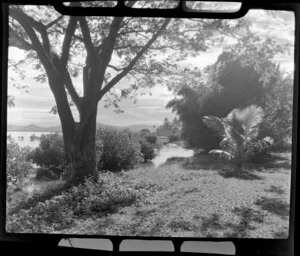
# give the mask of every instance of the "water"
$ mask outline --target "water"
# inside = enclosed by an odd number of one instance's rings
[[[7,135],[11,135],[12,138],[22,147],[29,146],[33,148],[36,148],[39,144],[39,140],[33,140],[33,141],[29,138],[33,135],[39,137],[43,134],[51,134],[51,132],[29,132],[13,131],[9,131],[8,130]]]
[[[169,143],[161,148],[158,154],[152,161],[152,162],[154,165],[156,167],[166,162],[169,158],[176,157],[192,157],[194,153],[194,151],[189,149],[186,149],[182,147],[172,143]]]

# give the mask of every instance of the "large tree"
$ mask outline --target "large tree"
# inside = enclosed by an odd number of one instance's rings
[[[37,81],[48,82],[57,105],[51,111],[57,112],[60,118],[63,134],[65,151],[70,173],[70,182],[76,183],[81,181],[87,176],[97,177],[97,168],[95,148],[95,142],[97,107],[100,100],[106,101],[107,105],[117,107],[121,99],[134,95],[139,88],[153,87],[157,83],[171,87],[190,79],[196,81],[200,75],[199,68],[180,67],[176,63],[207,49],[210,43],[208,39],[215,36],[217,30],[224,26],[228,34],[236,27],[241,27],[240,21],[232,24],[228,21],[214,20],[189,20],[165,18],[102,17],[66,16],[59,14],[50,6],[24,6],[10,5],[9,10],[9,45],[24,50],[27,58],[20,63],[13,63],[14,68],[20,72],[24,63],[31,62],[39,73],[36,77]],[[80,90],[74,82],[78,77],[82,77],[82,86]],[[78,121],[74,116],[74,106],[78,112]],[[130,1],[127,5],[134,5],[135,1]],[[218,41],[221,37],[216,37],[214,42]],[[78,2],[72,5],[82,5]],[[118,84],[118,90],[115,89]]]

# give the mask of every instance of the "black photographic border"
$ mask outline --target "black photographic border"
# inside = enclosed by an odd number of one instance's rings
[[[124,1],[118,0],[117,6],[110,8],[90,8],[90,15],[113,16],[143,16],[152,17],[213,18],[236,18],[244,16],[249,9],[284,10],[294,12],[295,18],[295,26],[294,77],[293,122],[292,153],[292,166],[290,198],[289,235],[288,239],[222,238],[154,237],[122,236],[118,236],[59,234],[40,234],[8,233],[5,231],[6,211],[6,149],[7,115],[7,76],[8,42],[8,4],[33,4],[38,5],[53,4],[56,9],[68,13],[68,7],[63,7],[62,1],[43,1],[17,0],[15,1],[3,1],[1,7],[2,22],[1,26],[2,38],[1,42],[2,56],[1,117],[1,135],[0,139],[1,143],[0,190],[0,243],[5,242],[7,246],[12,249],[33,248],[47,248],[55,251],[60,240],[64,238],[95,238],[110,239],[113,244],[113,252],[119,252],[119,246],[123,239],[146,240],[165,240],[172,241],[175,249],[175,253],[180,252],[180,247],[184,241],[229,241],[233,242],[236,248],[236,255],[294,255],[294,251],[296,231],[296,170],[298,166],[297,154],[298,138],[298,110],[299,88],[299,49],[300,43],[299,39],[300,23],[300,5],[296,0],[287,2],[275,0],[272,1],[226,0],[232,2],[242,2],[243,4],[240,10],[234,13],[216,13],[185,12],[183,6],[183,1],[181,0],[178,7],[174,9],[161,10],[149,9],[132,9],[125,6]],[[71,11],[71,15],[83,14],[81,9]],[[89,8],[85,8],[85,12],[89,11]],[[214,2],[220,2],[225,0],[218,0]],[[79,249],[83,252],[87,250]]]

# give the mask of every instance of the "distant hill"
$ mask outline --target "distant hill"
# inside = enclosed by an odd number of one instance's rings
[[[9,131],[18,131],[27,132],[25,131],[32,132],[61,132],[61,126],[43,127],[33,124],[28,125],[24,126],[8,124],[7,129]],[[124,129],[128,129],[133,132],[139,132],[143,129],[147,129],[151,132],[152,132],[156,131],[156,127],[153,127],[153,125],[140,124],[136,125],[124,126],[116,126],[108,125],[100,123],[97,123],[97,129],[102,128],[110,128],[120,130]]]
[[[61,126],[43,127],[34,124],[30,124],[30,125],[23,126],[17,125],[8,125],[7,128],[8,131],[12,131],[35,132],[61,132]]]

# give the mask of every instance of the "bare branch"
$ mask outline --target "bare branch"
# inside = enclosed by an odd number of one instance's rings
[[[77,18],[73,16],[71,16],[66,31],[64,39],[62,48],[61,61],[61,68],[65,68],[66,65],[69,58],[69,55],[71,43],[72,37],[75,31],[77,22]]]
[[[51,22],[49,22],[46,26],[45,24],[46,29],[50,28],[51,27],[61,20],[64,16],[65,15],[62,15],[60,16]]]
[[[48,35],[46,26],[41,22],[37,21],[31,17],[28,16],[28,18],[33,27],[39,32],[42,38],[44,50],[45,50],[48,55],[50,51],[50,44]]]
[[[74,86],[70,75],[68,71],[66,71],[65,78],[65,85],[71,97],[77,108],[80,113],[81,111],[80,98]]]
[[[123,70],[125,68],[118,68],[110,64],[109,63],[108,67],[113,69],[118,72]]]
[[[102,53],[102,64],[105,68],[107,66],[110,61],[111,57],[114,47],[117,35],[124,17],[115,17],[112,22],[108,36],[106,37],[101,45],[97,47],[97,51],[98,53],[101,49],[102,50],[101,55]]]

